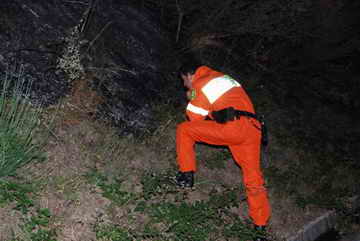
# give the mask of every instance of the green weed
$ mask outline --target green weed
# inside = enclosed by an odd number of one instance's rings
[[[176,174],[172,171],[170,170],[162,172],[157,172],[159,173],[149,171],[144,173],[141,178],[141,183],[143,186],[143,196],[145,200],[148,200],[155,196],[170,194],[178,192],[177,191],[177,189],[172,179],[175,175]]]
[[[56,241],[56,237],[57,235],[55,230],[49,227],[50,225],[51,214],[49,210],[49,209],[44,208],[46,209],[38,209],[35,215],[30,216],[25,219],[25,223],[21,227],[24,233],[28,236],[31,241]],[[16,241],[24,241],[21,239],[16,239]]]
[[[178,204],[166,202],[151,205],[150,215],[155,221],[167,223],[167,229],[164,231],[167,233],[171,233],[174,235],[171,235],[174,240],[185,240],[198,241],[209,240],[209,234],[215,232],[218,220],[216,217],[216,212],[212,209],[204,202],[199,201],[192,204],[188,204],[184,202]]]
[[[102,196],[110,200],[119,205],[123,205],[132,200],[136,198],[136,194],[132,193],[122,190],[122,187],[121,187],[123,180],[116,178],[113,180],[109,180],[109,178],[96,170],[93,170],[85,175],[88,180],[93,184],[99,187],[102,191]]]
[[[134,211],[143,213],[152,218],[148,226],[154,230],[152,223],[160,223],[165,224],[166,228],[162,232],[155,230],[153,234],[159,240],[214,240],[223,234],[221,230],[223,230],[225,226],[234,225],[233,229],[238,228],[236,225],[241,225],[238,219],[238,215],[234,215],[228,211],[233,207],[238,207],[240,200],[240,188],[227,188],[223,191],[210,191],[208,201],[196,201],[193,203],[188,203],[187,199],[186,192],[179,191],[171,180],[172,173],[169,171],[164,173],[146,172],[142,177],[144,201],[138,202]],[[252,228],[243,223],[242,230],[237,236],[231,234],[230,229],[226,235],[233,238],[242,237],[248,233],[254,236]],[[173,202],[168,201],[173,194]],[[158,236],[160,232],[162,237]],[[183,194],[182,198],[178,197]],[[166,196],[168,198],[161,198]]]
[[[49,210],[45,208],[46,209],[37,209],[34,214],[26,217],[24,217],[24,224],[20,227],[22,231],[21,235],[17,235],[13,234],[11,241],[56,241],[57,234],[55,229],[51,228],[50,225],[51,214]]]
[[[25,214],[28,212],[30,207],[34,206],[33,200],[29,198],[29,195],[35,191],[35,187],[31,184],[20,184],[12,182],[10,182],[0,181],[0,205],[10,204],[8,203],[14,202],[16,203],[15,210],[18,210]]]
[[[94,226],[94,231],[96,234],[96,238],[100,240],[119,241],[131,241],[133,240],[129,235],[127,230],[122,228],[115,225],[109,224],[99,224]]]

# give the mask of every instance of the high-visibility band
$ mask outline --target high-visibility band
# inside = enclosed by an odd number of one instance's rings
[[[234,87],[241,87],[241,86],[238,82],[227,75],[222,76],[211,80],[202,88],[202,91],[205,95],[211,104],[212,104],[220,97],[229,90],[233,88]]]
[[[186,109],[194,113],[199,114],[203,116],[209,115],[207,114],[210,112],[202,108],[195,106],[190,103],[188,104]]]

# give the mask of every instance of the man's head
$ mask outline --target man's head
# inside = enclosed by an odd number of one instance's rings
[[[184,86],[190,89],[192,87],[192,83],[194,75],[196,71],[201,65],[201,64],[193,55],[189,54],[185,56],[184,56],[182,60],[182,64],[183,63],[179,69],[179,73],[184,82]]]
[[[186,88],[191,89],[192,87],[192,83],[194,75],[195,74],[191,74],[189,73],[185,75],[181,74],[181,77],[183,81],[183,84]]]

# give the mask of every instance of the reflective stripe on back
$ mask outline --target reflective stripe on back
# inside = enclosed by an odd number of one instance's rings
[[[189,103],[190,104],[188,104],[186,109],[194,113],[199,114],[203,116],[209,115],[208,114],[209,112],[208,111],[204,109],[193,105]]]
[[[211,80],[202,88],[202,90],[205,95],[211,104],[212,104],[227,91],[234,87],[239,87],[241,86],[238,82],[227,75],[223,75],[225,76],[218,77]]]

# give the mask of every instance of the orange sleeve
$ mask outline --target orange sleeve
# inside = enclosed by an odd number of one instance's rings
[[[188,110],[186,110],[186,115],[190,121],[199,120],[204,120],[206,116],[205,116],[198,114],[195,113]]]
[[[206,118],[209,115],[210,111],[210,104],[206,97],[202,92],[202,91],[197,88],[193,88],[195,89],[192,89],[192,94],[191,99],[187,106],[186,110],[186,114],[190,121],[197,120],[202,120]]]

